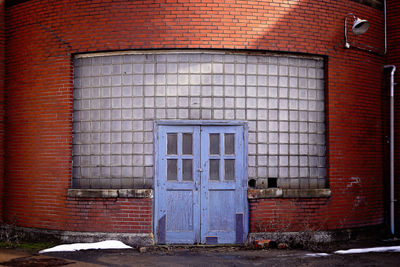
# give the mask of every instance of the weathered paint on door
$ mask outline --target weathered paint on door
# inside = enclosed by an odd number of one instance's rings
[[[243,243],[247,234],[247,206],[245,173],[246,173],[245,155],[244,126],[187,126],[159,125],[158,129],[156,149],[155,224],[154,229],[158,243],[176,244],[180,243],[191,244],[195,243],[218,244]]]

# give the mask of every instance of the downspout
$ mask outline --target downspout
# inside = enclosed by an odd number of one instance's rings
[[[394,84],[395,86],[394,80],[394,76],[396,69],[397,68],[393,65],[385,65],[384,68],[391,68],[390,87],[390,222],[391,232],[394,236],[394,201],[395,203],[394,194]]]
[[[390,222],[391,232],[394,236],[395,231],[394,228],[394,201],[395,203],[394,194],[394,87],[395,83],[394,80],[394,76],[396,69],[396,65],[385,65],[384,68],[391,68],[390,89]],[[384,0],[384,56],[387,52],[387,5],[386,0]]]

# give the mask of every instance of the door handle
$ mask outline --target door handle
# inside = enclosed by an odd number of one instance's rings
[[[195,190],[198,191],[198,181],[196,181],[195,184]]]

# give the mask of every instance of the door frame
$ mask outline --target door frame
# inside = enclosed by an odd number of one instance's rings
[[[248,123],[245,121],[240,121],[232,120],[234,121],[224,120],[155,120],[153,128],[153,134],[154,172],[153,191],[154,189],[153,208],[153,232],[154,240],[156,244],[159,242],[157,233],[158,221],[157,217],[158,205],[158,195],[159,195],[157,183],[158,182],[159,164],[158,146],[159,142],[158,136],[159,130],[159,126],[239,126],[243,127],[243,158],[243,177],[241,182],[243,191],[247,194],[243,194],[244,200],[244,211],[243,226],[244,232],[243,234],[244,238],[243,242],[246,242],[249,229],[249,210],[247,198],[248,168]]]

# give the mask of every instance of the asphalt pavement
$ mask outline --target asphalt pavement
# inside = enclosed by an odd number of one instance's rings
[[[118,266],[122,267],[129,266],[325,266],[400,266],[400,253],[393,252],[352,254],[342,255],[333,253],[339,249],[360,248],[400,245],[398,240],[369,240],[367,241],[356,241],[339,243],[315,249],[314,251],[301,249],[252,249],[248,247],[228,246],[219,247],[173,246],[163,246],[138,249],[108,250],[89,250],[73,252],[61,252],[41,254],[24,252],[16,249],[0,249],[0,266],[74,266]]]

